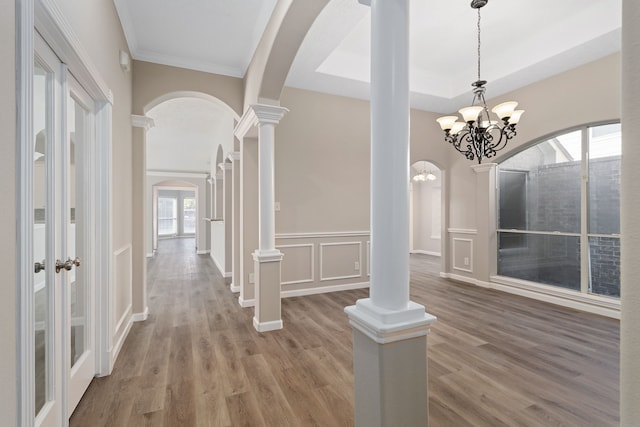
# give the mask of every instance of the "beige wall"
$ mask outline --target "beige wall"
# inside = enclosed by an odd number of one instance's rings
[[[134,114],[144,115],[146,107],[160,97],[173,92],[193,91],[213,96],[226,103],[239,117],[242,113],[243,93],[243,83],[242,79],[224,76],[163,65],[140,61],[133,61],[133,110]]]
[[[3,0],[1,4],[0,23],[0,55],[3,59],[0,63],[0,139],[2,142],[3,154],[0,158],[0,192],[3,196],[3,208],[0,212],[0,241],[7,242],[0,247],[0,257],[10,266],[17,266],[16,227],[16,115],[15,107],[16,103],[15,22],[15,1]],[[0,392],[0,414],[2,414],[2,422],[7,425],[17,425],[18,381],[17,345],[18,341],[17,331],[18,323],[16,272],[16,268],[7,268],[4,274],[3,284],[0,288],[0,342],[4,343],[0,356]]]
[[[280,203],[280,211],[276,213],[276,233],[355,231],[369,231],[369,225],[370,115],[369,102],[296,89],[285,88],[280,104],[290,110],[276,127],[275,160],[275,200]]]

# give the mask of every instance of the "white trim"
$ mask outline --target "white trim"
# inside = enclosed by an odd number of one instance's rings
[[[134,127],[143,128],[146,132],[155,126],[155,122],[153,118],[147,116],[141,115],[137,115],[131,114],[131,125]]]
[[[498,229],[497,232],[519,234],[543,235],[552,236],[581,237],[581,233],[564,232],[556,231],[540,231],[528,230],[506,229]],[[605,236],[608,237],[610,236]]]
[[[209,73],[234,77],[239,78],[243,78],[245,74],[243,68],[222,66],[216,63],[206,61],[196,60],[192,58],[169,55],[151,51],[146,49],[138,49],[134,52],[132,52],[133,58],[137,60],[174,67],[187,69]]]
[[[479,164],[470,166],[473,171],[477,173],[482,173],[491,171],[491,170],[496,168],[499,165],[496,163],[485,163],[483,164]]]
[[[231,278],[232,276],[232,272],[225,272],[223,275],[224,278]]]
[[[132,321],[135,322],[146,321],[148,317],[149,312],[149,308],[148,305],[142,313],[136,313],[132,314]]]
[[[57,4],[55,0],[37,0],[37,6],[35,10],[35,27],[60,59],[72,72],[74,76],[93,99],[100,101],[106,101],[113,105],[113,93],[91,60],[91,56],[87,53],[64,14]]]
[[[358,282],[360,283],[343,284],[339,285],[325,286],[316,287],[304,289],[289,290],[285,291],[281,291],[281,298],[287,298],[320,294],[352,290],[368,288],[370,287],[370,282]]]
[[[230,285],[230,289],[232,293],[239,293],[241,289],[240,286],[237,286],[232,283]]]
[[[473,273],[473,239],[452,238],[452,267],[453,269],[470,273]],[[470,247],[469,256],[469,268],[464,268],[465,266],[460,267],[455,265],[456,261],[456,241],[461,242],[468,242]]]
[[[33,252],[33,143],[34,139],[33,118],[34,32],[34,5],[33,0],[14,2],[16,9],[16,85],[17,91],[16,96],[18,120],[16,128],[16,141],[14,141],[17,158],[17,176],[19,180],[17,190],[16,217],[18,221],[17,267],[15,289],[19,298],[18,327],[16,341],[18,348],[16,364],[18,377],[16,385],[18,402],[17,425],[31,426],[34,422],[35,394],[35,347],[33,275],[33,266],[31,256]],[[12,383],[7,387],[14,387]]]
[[[367,242],[367,252],[366,256],[367,264],[367,276],[370,277],[371,273],[371,261],[370,263],[371,255],[371,243],[369,239]]]
[[[470,277],[448,273],[440,273],[441,277],[452,280],[475,285],[481,287],[500,291],[577,310],[616,319],[620,319],[620,307],[616,300],[592,295],[586,295],[576,291],[572,292],[565,289],[552,287],[531,282],[527,282],[532,289],[524,289],[518,282],[511,279],[505,280],[505,278],[500,276],[491,276],[491,282],[483,281]],[[493,282],[497,280],[500,282]]]
[[[128,335],[133,324],[133,320],[131,312],[131,305],[129,305],[127,309],[120,320],[119,319],[118,325],[115,329],[116,332],[125,320],[127,321],[126,325],[124,328],[117,341],[110,351],[111,367],[113,367],[121,349]]]
[[[151,258],[153,257],[153,253],[147,253],[146,256],[147,258]]]
[[[225,275],[226,273],[219,262],[215,257],[212,251],[209,254],[220,274],[224,277],[226,277]]]
[[[454,228],[448,228],[447,230],[449,233],[466,234],[476,235],[478,233],[477,229],[472,229]]]
[[[310,279],[295,280],[291,281],[281,282],[281,285],[297,284],[304,283],[311,283],[315,282],[315,244],[311,243],[306,244],[276,245],[276,249],[286,248],[305,247],[311,247],[310,258],[311,275]]]
[[[205,172],[177,172],[173,171],[151,170],[146,171],[147,176],[163,177],[182,178],[200,178],[204,179],[208,178],[209,174]]]
[[[241,297],[243,296],[240,296],[238,300],[240,306],[244,308],[253,307],[255,306],[255,299],[250,299],[246,300]]]
[[[195,252],[197,253],[195,254],[200,255],[206,255],[210,253],[210,250],[199,250]],[[194,236],[178,236],[181,238],[194,238]]]
[[[357,241],[355,242],[350,242],[320,243],[319,259],[320,269],[319,267],[320,282],[325,281],[358,278],[362,276],[362,242]],[[358,245],[358,258],[359,268],[357,269],[358,273],[353,275],[340,276],[324,277],[323,272],[323,251],[325,246],[345,246],[348,245]]]
[[[283,321],[281,320],[265,322],[259,322],[254,316],[253,321],[254,328],[259,332],[266,332],[271,331],[278,330],[283,328]]]
[[[434,256],[440,257],[442,253],[438,252],[429,251],[421,250],[413,250],[409,252],[413,254],[420,254]]]
[[[275,239],[292,239],[315,238],[323,238],[346,237],[352,237],[369,236],[371,232],[367,231],[348,231],[344,232],[321,232],[299,233],[280,233],[275,235]]]

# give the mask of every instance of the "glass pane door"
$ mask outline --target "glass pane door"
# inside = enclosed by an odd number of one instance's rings
[[[183,234],[195,234],[196,230],[196,202],[195,197],[185,197],[183,200]]]
[[[51,355],[51,335],[50,308],[49,272],[53,265],[53,259],[46,258],[48,238],[46,214],[47,210],[47,186],[48,158],[50,154],[47,145],[47,136],[51,134],[51,125],[47,120],[47,109],[52,107],[51,76],[43,67],[36,63],[34,71],[34,132],[35,138],[33,146],[33,200],[34,214],[33,233],[34,295],[35,337],[35,410],[36,416],[51,397],[49,392],[52,373],[50,367]]]
[[[177,198],[158,197],[158,235],[160,236],[177,235]]]

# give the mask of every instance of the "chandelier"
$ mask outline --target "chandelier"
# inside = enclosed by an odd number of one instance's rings
[[[480,9],[487,4],[488,0],[472,0],[471,7],[478,10],[477,37],[478,42],[477,46],[478,60],[477,64],[478,80],[472,83],[474,95],[472,105],[459,110],[463,121],[458,121],[458,116],[446,116],[436,119],[445,133],[445,141],[449,143],[469,160],[477,159],[479,165],[484,158],[491,158],[499,151],[506,147],[507,142],[516,135],[516,126],[525,110],[516,110],[517,102],[504,102],[494,107],[491,111],[500,119],[491,121],[485,99],[486,81],[480,78]]]
[[[426,167],[427,162],[423,161],[421,171],[412,178],[414,182],[436,181],[437,177],[431,170],[427,172]]]

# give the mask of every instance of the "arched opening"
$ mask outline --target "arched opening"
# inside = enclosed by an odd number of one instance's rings
[[[157,251],[159,239],[191,239],[194,243],[186,245],[196,250],[196,241],[202,227],[198,227],[198,186],[192,183],[179,181],[162,181],[152,186],[153,196],[152,206],[153,242],[153,251]]]
[[[182,91],[167,93],[155,99],[144,108],[145,115],[153,120],[154,126],[146,132],[145,156],[147,181],[146,198],[151,205],[145,220],[145,229],[149,236],[147,240],[147,255],[153,254],[157,248],[158,238],[171,236],[186,237],[191,229],[185,230],[183,225],[191,224],[192,219],[176,215],[176,220],[159,218],[160,208],[168,209],[165,213],[171,217],[174,207],[178,213],[184,211],[183,201],[192,202],[180,188],[161,189],[160,182],[178,181],[195,189],[194,207],[188,211],[195,210],[195,246],[198,254],[208,254],[214,258],[213,247],[225,247],[225,233],[210,219],[222,219],[223,173],[218,166],[225,161],[226,155],[233,151],[233,130],[238,116],[227,104],[212,96],[203,93]],[[224,265],[224,259],[214,259],[218,265]],[[166,206],[157,204],[161,198]]]
[[[423,160],[412,163],[410,170],[410,252],[417,255],[428,271],[436,275],[443,271],[442,267],[444,255],[443,246],[443,179],[444,175],[437,165],[428,161]]]

